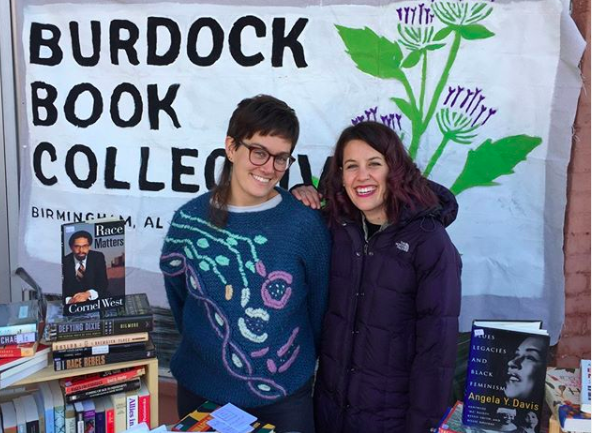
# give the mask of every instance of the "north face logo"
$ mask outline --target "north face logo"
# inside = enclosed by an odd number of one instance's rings
[[[405,242],[401,241],[396,243],[396,247],[400,250],[405,251],[403,252],[408,252],[409,250],[409,244]]]

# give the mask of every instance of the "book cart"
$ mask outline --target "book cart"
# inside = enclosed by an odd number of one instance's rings
[[[128,368],[131,367],[144,366],[146,370],[145,376],[146,384],[150,394],[150,410],[151,424],[150,428],[155,428],[159,426],[158,413],[158,361],[156,357],[147,359],[125,362],[109,364],[101,366],[89,367],[77,369],[60,371],[55,371],[52,362],[44,369],[13,384],[12,387],[28,385],[42,382],[55,380],[87,374],[97,373],[109,370]]]

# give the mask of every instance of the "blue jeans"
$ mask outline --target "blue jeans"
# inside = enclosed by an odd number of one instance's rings
[[[290,395],[275,403],[269,405],[250,408],[242,408],[263,422],[272,424],[276,426],[275,433],[315,433],[313,412],[312,389],[313,379],[311,378],[305,385]],[[178,417],[182,418],[197,408],[208,400],[200,396],[194,394],[185,388],[178,383],[177,396]],[[228,402],[214,402],[221,405]]]

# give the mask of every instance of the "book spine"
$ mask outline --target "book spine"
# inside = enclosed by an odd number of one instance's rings
[[[94,389],[75,394],[67,395],[65,400],[69,403],[73,403],[75,402],[107,395],[134,390],[140,388],[140,383],[138,378],[136,380]]]
[[[24,344],[29,343],[34,343],[37,339],[37,334],[34,330],[33,332],[22,333],[5,335],[0,336],[0,345]]]
[[[124,352],[140,350],[146,345],[143,341],[138,343],[124,344],[113,345],[95,346],[87,348],[80,348],[57,351],[53,351],[54,358],[65,359],[71,359],[80,357],[93,356],[111,353],[124,353]]]
[[[95,411],[93,410],[88,410],[84,412],[84,433],[95,433]]]
[[[120,344],[125,344],[141,342],[148,340],[148,333],[137,333],[135,334],[123,335],[104,337],[60,341],[52,343],[52,351],[68,350],[89,347]]]
[[[69,370],[94,366],[100,366],[115,363],[151,358],[156,356],[155,350],[151,349],[140,351],[134,353],[124,353],[110,354],[70,359],[54,359],[54,370],[57,371]]]
[[[0,327],[0,337],[12,336],[19,334],[36,333],[37,327],[37,323],[29,323],[25,324],[6,326]],[[5,342],[1,344],[6,344]]]
[[[76,414],[74,408],[72,404],[68,404],[66,407],[65,414],[65,433],[76,433]]]
[[[142,366],[128,371],[123,371],[113,375],[103,377],[99,377],[86,381],[64,386],[64,393],[67,395],[76,393],[104,386],[112,385],[118,383],[129,381],[144,374],[145,370]]]
[[[126,395],[126,428],[128,429],[133,426],[138,424],[138,395],[133,391]]]
[[[126,430],[126,398],[125,393],[119,393],[111,396],[114,408],[114,425],[115,433],[120,433]]]
[[[105,413],[104,411],[102,412],[97,412],[95,415],[95,432],[98,433],[104,433],[106,432],[105,423]]]
[[[105,410],[105,427],[106,433],[115,433],[115,411],[113,407],[112,407]]]
[[[34,420],[32,421],[28,421],[26,424],[26,432],[29,433],[39,433],[39,420]]]
[[[84,414],[83,407],[81,402],[78,402],[74,405],[75,409],[76,431],[76,433],[84,433],[85,424],[84,421]]]
[[[140,423],[145,422],[150,427],[150,395],[146,393],[138,396],[138,422]]]
[[[153,320],[152,316],[144,316],[132,317],[128,316],[126,317],[105,319],[101,319],[90,321],[71,323],[53,323],[49,324],[48,334],[47,338],[51,341],[72,340],[134,333],[145,332],[150,332],[153,328]]]
[[[591,360],[581,360],[580,364],[581,382],[580,402],[582,406],[582,410],[590,414],[591,396],[592,392],[591,377]]]
[[[0,358],[26,357],[29,357],[34,355],[36,351],[36,347],[19,347],[15,345],[11,345],[0,348]]]

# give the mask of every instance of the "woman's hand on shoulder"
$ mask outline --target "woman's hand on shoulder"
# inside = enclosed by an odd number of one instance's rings
[[[290,191],[294,197],[305,205],[313,209],[321,209],[321,202],[323,198],[322,194],[317,191],[312,185],[302,185],[291,189]]]

